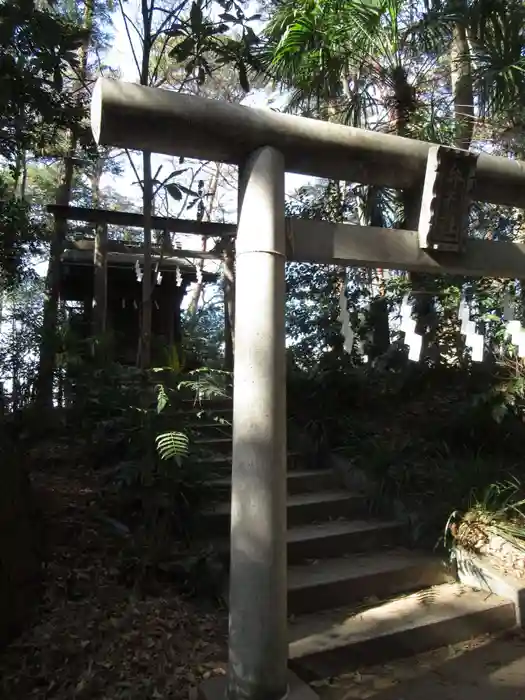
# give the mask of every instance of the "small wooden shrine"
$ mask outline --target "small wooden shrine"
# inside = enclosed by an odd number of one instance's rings
[[[101,246],[97,234],[93,237],[86,235],[65,241],[61,257],[60,296],[61,301],[76,303],[70,316],[70,326],[82,340],[102,334],[111,340],[112,355],[114,359],[125,364],[135,364],[137,359],[142,299],[142,280],[144,265],[144,250],[141,243],[133,243],[120,240],[108,240],[105,232]],[[157,246],[151,250],[152,272],[152,349],[154,362],[166,362],[168,349],[178,345],[181,340],[181,305],[189,285],[201,274],[204,281],[214,281],[217,275],[205,271],[201,273],[189,259],[177,255],[178,250]],[[105,306],[97,310],[97,304]]]

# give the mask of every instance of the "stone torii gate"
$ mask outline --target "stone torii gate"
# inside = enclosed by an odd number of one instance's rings
[[[92,104],[92,129],[98,144],[236,164],[240,166],[238,227],[236,241],[236,319],[231,529],[229,660],[227,688],[229,700],[277,700],[306,690],[290,680],[287,668],[286,561],[286,439],[284,298],[285,300],[285,259],[441,273],[518,278],[525,276],[525,245],[467,239],[465,225],[470,199],[525,208],[525,163],[483,154],[479,156],[408,139],[101,78],[95,88]],[[409,218],[410,230],[396,230],[312,221],[284,220],[284,171],[407,190],[413,193],[414,209]]]

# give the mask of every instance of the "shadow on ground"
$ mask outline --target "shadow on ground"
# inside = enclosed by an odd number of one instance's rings
[[[322,700],[362,700],[368,698],[375,700],[510,700],[525,696],[525,634],[517,632],[495,637],[485,637],[402,660],[383,666],[370,668],[314,684]]]

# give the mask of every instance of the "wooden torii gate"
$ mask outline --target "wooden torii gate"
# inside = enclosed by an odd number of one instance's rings
[[[287,666],[286,561],[286,439],[284,302],[285,294],[285,259],[375,267],[422,272],[518,278],[525,276],[525,246],[516,243],[471,240],[466,237],[466,219],[471,199],[525,208],[525,163],[484,154],[478,155],[408,139],[105,79],[101,79],[95,88],[92,104],[92,129],[98,144],[237,164],[240,168],[239,189],[239,213],[236,242],[236,323],[231,528],[229,665],[226,691],[230,700],[276,700],[305,691],[290,681]],[[310,221],[284,219],[284,171],[408,190],[413,204],[408,223],[410,231]],[[205,692],[209,697],[220,691],[211,687]]]

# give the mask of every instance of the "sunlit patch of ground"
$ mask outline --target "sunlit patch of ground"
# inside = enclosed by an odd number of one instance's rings
[[[326,679],[313,684],[322,700],[508,700],[525,697],[525,638],[520,632],[497,637],[486,636],[379,666],[371,667],[330,679]]]

